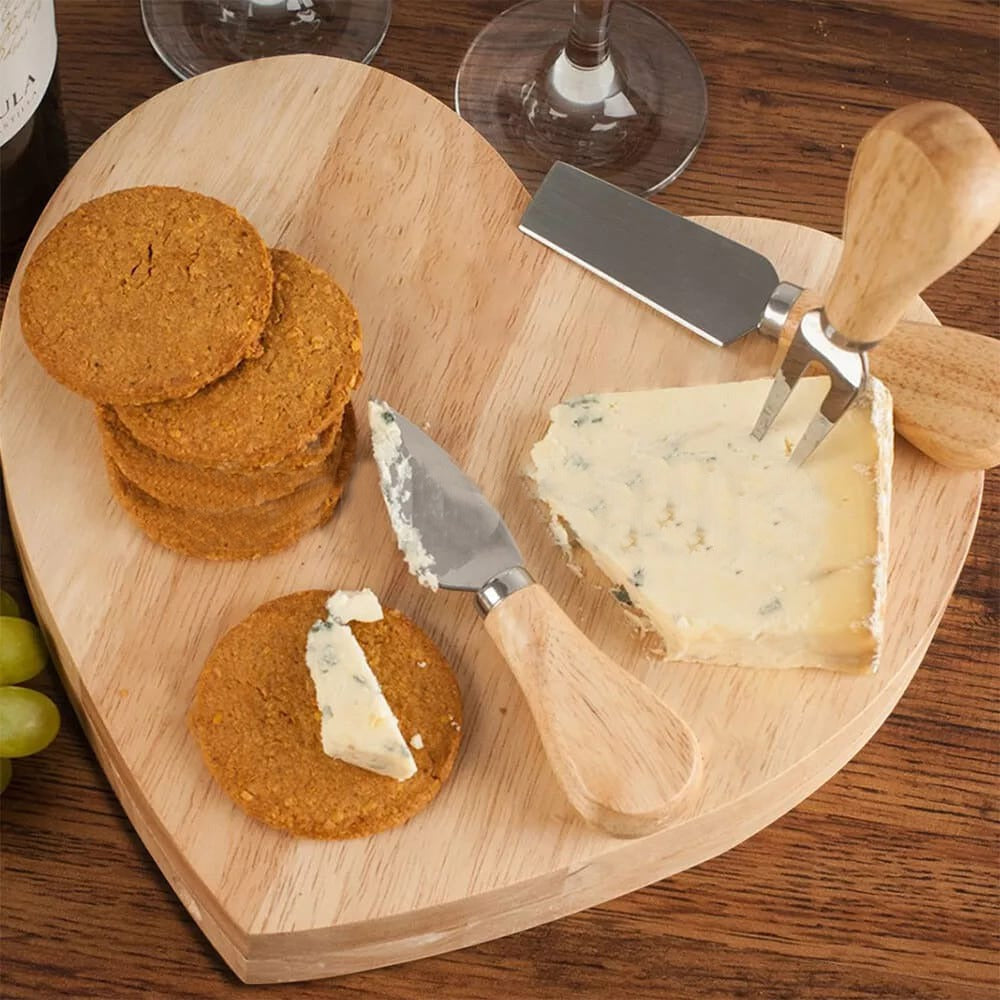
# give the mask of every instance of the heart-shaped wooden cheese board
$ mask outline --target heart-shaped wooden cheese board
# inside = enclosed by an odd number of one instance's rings
[[[294,249],[329,271],[354,299],[363,323],[365,379],[354,400],[381,396],[430,429],[503,513],[533,572],[596,643],[673,706],[695,731],[705,762],[701,785],[665,829],[637,841],[620,841],[587,827],[571,812],[546,764],[527,706],[487,637],[468,595],[426,592],[408,575],[385,517],[361,405],[360,460],[335,520],[284,552],[252,563],[218,564],[183,558],[146,540],[111,498],[90,406],[45,376],[20,337],[16,275],[0,333],[3,386],[0,438],[10,513],[32,599],[58,658],[61,675],[104,768],[137,830],[182,902],[235,972],[247,982],[284,981],[338,974],[418,958],[516,931],[592,905],[706,860],[757,832],[822,784],[862,747],[896,704],[923,657],[964,560],[975,527],[983,476],[940,468],[897,438],[886,639],[881,671],[863,678],[812,671],[751,671],[658,661],[606,593],[579,580],[566,566],[523,474],[529,446],[543,434],[551,405],[573,394],[755,377],[766,374],[774,347],[754,336],[725,351],[710,346],[517,231],[527,194],[501,158],[447,107],[400,79],[359,65],[304,55],[237,65],[179,84],[142,105],[115,125],[81,158],[44,212],[25,255],[69,209],[106,191],[146,183],[178,185],[214,195],[243,211],[270,244]],[[457,672],[465,704],[464,744],[453,778],[429,808],[402,828],[367,839],[332,843],[294,839],[250,820],[213,784],[184,721],[202,662],[222,633],[267,599],[297,590],[367,587],[429,631]],[[765,253],[787,279],[821,290],[832,274],[840,241],[819,232],[772,220],[721,217],[699,220]],[[909,318],[932,321],[930,310],[916,301]]]

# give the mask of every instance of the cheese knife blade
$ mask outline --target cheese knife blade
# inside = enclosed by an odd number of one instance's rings
[[[417,579],[428,587],[475,591],[486,631],[513,672],[533,716],[553,773],[574,809],[589,823],[616,837],[638,837],[661,827],[676,811],[701,776],[701,756],[696,739],[684,721],[643,684],[595,647],[523,567],[520,552],[500,515],[439,445],[408,419],[381,400],[371,400],[369,407],[373,451],[378,465],[383,498],[400,548]]]
[[[521,554],[504,521],[475,485],[455,464],[448,453],[417,426],[380,399],[369,402],[373,446],[379,467],[382,491],[391,522],[408,563],[420,582],[444,589],[478,591],[499,574],[522,566]]]
[[[780,281],[772,262],[755,251],[565,163],[557,162],[549,171],[520,220],[520,230],[619,287],[717,346],[727,346],[755,329]],[[720,286],[720,275],[725,275],[724,294]]]

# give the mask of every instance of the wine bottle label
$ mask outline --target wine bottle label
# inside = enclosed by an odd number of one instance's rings
[[[55,68],[57,49],[54,0],[0,0],[0,145],[4,144],[22,128],[35,112],[49,85]]]

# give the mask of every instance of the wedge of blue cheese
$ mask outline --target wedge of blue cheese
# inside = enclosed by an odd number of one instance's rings
[[[417,767],[407,742],[359,643],[351,631],[350,621],[369,622],[382,620],[383,612],[376,595],[369,589],[358,591],[337,591],[326,602],[328,618],[315,621],[307,635],[306,664],[315,687],[317,705],[321,715],[321,739],[324,752],[329,756],[361,768],[402,781],[415,775]]]
[[[809,460],[796,468],[787,459],[828,388],[827,377],[804,378],[761,443],[749,435],[770,386],[770,379],[722,384],[583,396],[554,407],[547,433],[531,452],[538,496],[548,505],[556,538],[566,549],[579,544],[614,586],[613,596],[660,634],[667,659],[759,667],[812,667],[859,672],[876,670],[882,640],[888,559],[889,509],[893,439],[890,395],[874,378],[864,400],[850,409]]]

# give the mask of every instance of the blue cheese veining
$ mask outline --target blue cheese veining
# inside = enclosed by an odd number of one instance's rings
[[[763,442],[749,435],[771,380],[585,396],[554,407],[547,434],[531,451],[538,494],[549,506],[560,544],[570,537],[614,584],[612,593],[629,612],[640,614],[661,635],[668,659],[766,667],[821,667],[864,672],[876,668],[882,633],[887,567],[892,441],[891,400],[885,387],[875,379],[866,400],[851,409],[802,468],[788,462],[788,453],[819,406],[829,381],[825,377],[802,380]]]
[[[413,776],[418,771],[410,749],[400,731],[399,725],[364,654],[349,626],[350,621],[368,622],[382,620],[383,613],[377,598],[370,589],[359,591],[338,591],[327,600],[328,619],[316,621],[309,630],[306,647],[306,663],[315,687],[317,704],[321,715],[321,737],[324,753],[347,763],[402,781]]]
[[[383,403],[373,400],[369,402],[369,420],[371,429],[373,453],[379,469],[381,489],[392,527],[395,533],[398,545],[411,571],[420,583],[432,590],[438,590],[438,580],[433,570],[435,560],[425,549],[421,536],[406,513],[405,506],[410,498],[412,489],[412,466],[402,447],[402,436],[393,414]]]

